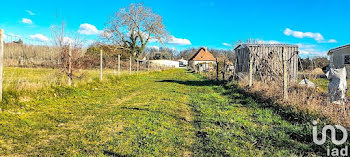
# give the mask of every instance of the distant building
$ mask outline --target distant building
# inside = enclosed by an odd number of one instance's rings
[[[208,51],[206,47],[204,47],[200,48],[189,60],[188,63],[190,67],[190,68],[194,69],[197,64],[205,64],[209,65],[212,64],[210,65],[216,64],[216,58]]]
[[[333,68],[339,68],[346,67],[347,75],[348,78],[350,78],[350,44],[348,44],[343,46],[342,46],[329,50],[328,54],[330,61],[330,67]]]
[[[278,44],[239,44],[235,49],[235,73],[249,74],[250,65],[250,61],[252,61],[252,71],[255,78],[259,78],[263,80],[268,79],[272,79],[274,76],[281,75],[282,71],[282,54],[286,54],[287,62],[288,78],[292,81],[297,81],[298,75],[298,45]]]
[[[166,67],[170,67],[179,68],[179,61],[167,60],[150,60],[151,65],[154,65]]]
[[[188,61],[182,58],[179,60],[178,59],[179,65],[180,67],[184,67],[188,65]]]

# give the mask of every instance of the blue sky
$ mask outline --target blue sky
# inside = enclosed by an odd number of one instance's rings
[[[178,0],[174,1],[138,0],[108,0],[92,1],[88,0],[82,1],[74,0],[46,1],[39,1],[18,0],[16,1],[4,1],[0,6],[0,28],[4,29],[6,34],[11,35],[18,35],[22,38],[30,38],[34,40],[50,40],[51,36],[50,25],[59,23],[63,18],[67,25],[67,30],[73,34],[80,34],[84,39],[91,40],[98,40],[98,32],[103,29],[108,18],[121,8],[126,7],[131,3],[142,3],[152,9],[163,17],[165,26],[174,38],[174,42],[166,44],[166,46],[180,50],[189,47],[195,47],[206,46],[209,48],[232,49],[232,44],[237,41],[241,40],[252,39],[259,40],[266,43],[280,43],[299,44],[302,56],[317,56],[324,55],[329,49],[349,43],[350,29],[350,1],[332,0],[334,1],[312,0],[277,1],[269,0],[262,1],[251,0],[247,1],[241,0],[237,1],[221,0]],[[162,46],[157,43],[150,43],[149,46]]]

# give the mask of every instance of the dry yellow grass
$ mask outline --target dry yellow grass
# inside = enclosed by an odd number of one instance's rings
[[[336,124],[340,124],[349,128],[350,128],[350,122],[349,103],[343,105],[331,104],[328,101],[328,96],[325,90],[321,88],[312,88],[301,86],[297,84],[290,85],[288,91],[288,99],[283,101],[282,83],[270,82],[267,84],[258,81],[253,83],[253,85],[250,89],[245,87],[248,87],[248,81],[246,80],[240,82],[240,86],[244,88],[248,93],[255,94],[265,99],[268,99],[276,103],[290,107],[302,112],[312,115],[323,115],[333,123]]]

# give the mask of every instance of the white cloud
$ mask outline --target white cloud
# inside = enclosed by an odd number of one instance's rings
[[[334,39],[330,39],[329,41],[328,39],[328,43],[336,43],[338,42]]]
[[[227,46],[233,46],[231,44],[227,43],[222,43],[222,45]]]
[[[284,34],[288,36],[292,36],[291,35],[297,38],[312,38],[317,41],[320,42],[322,42],[324,39],[324,37],[319,33],[306,32],[296,31],[292,30],[288,28],[287,27],[284,31]]]
[[[32,20],[27,18],[22,18],[22,23],[28,24],[32,24]]]
[[[30,37],[31,39],[43,42],[45,42],[49,40],[47,37],[41,34],[33,34],[35,35],[30,35]]]
[[[261,40],[256,41],[259,43],[257,44],[280,44],[280,42],[275,40],[266,40],[268,41]]]
[[[112,37],[112,33],[111,33],[107,31],[103,31],[99,34],[103,37],[109,38]]]
[[[324,52],[316,50],[312,48],[308,49],[300,49],[300,53],[301,55],[312,56],[326,57],[327,56],[327,52]]]
[[[305,44],[301,43],[297,43],[296,46],[297,44],[300,49],[308,49],[316,47],[316,45]]]
[[[173,36],[170,36],[170,38],[168,42],[167,41],[168,44],[181,45],[191,45],[191,42],[187,39],[177,38]]]
[[[158,42],[158,40],[154,38],[150,38],[148,42],[153,43],[154,42]]]
[[[148,46],[148,48],[157,50],[158,52],[160,48],[159,46],[158,46]]]
[[[75,42],[76,41],[68,37],[63,37],[63,43],[66,44],[71,44]]]
[[[87,23],[83,23],[85,24],[81,24],[78,31],[79,34],[92,35],[94,35],[102,33],[102,31],[98,30],[95,26]]]
[[[29,10],[25,10],[28,14],[34,16],[32,15],[36,15],[36,14]]]

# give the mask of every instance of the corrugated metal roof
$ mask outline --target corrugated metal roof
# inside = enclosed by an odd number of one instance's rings
[[[262,46],[267,47],[285,47],[283,46],[290,47],[298,47],[297,45],[287,44],[257,44],[243,43],[245,44],[240,44],[234,49],[236,49],[242,46],[257,47],[264,47]]]
[[[350,44],[346,44],[348,45],[345,45],[335,48],[329,50],[327,54],[328,55],[330,55],[334,52],[338,50],[339,50],[350,47]]]

